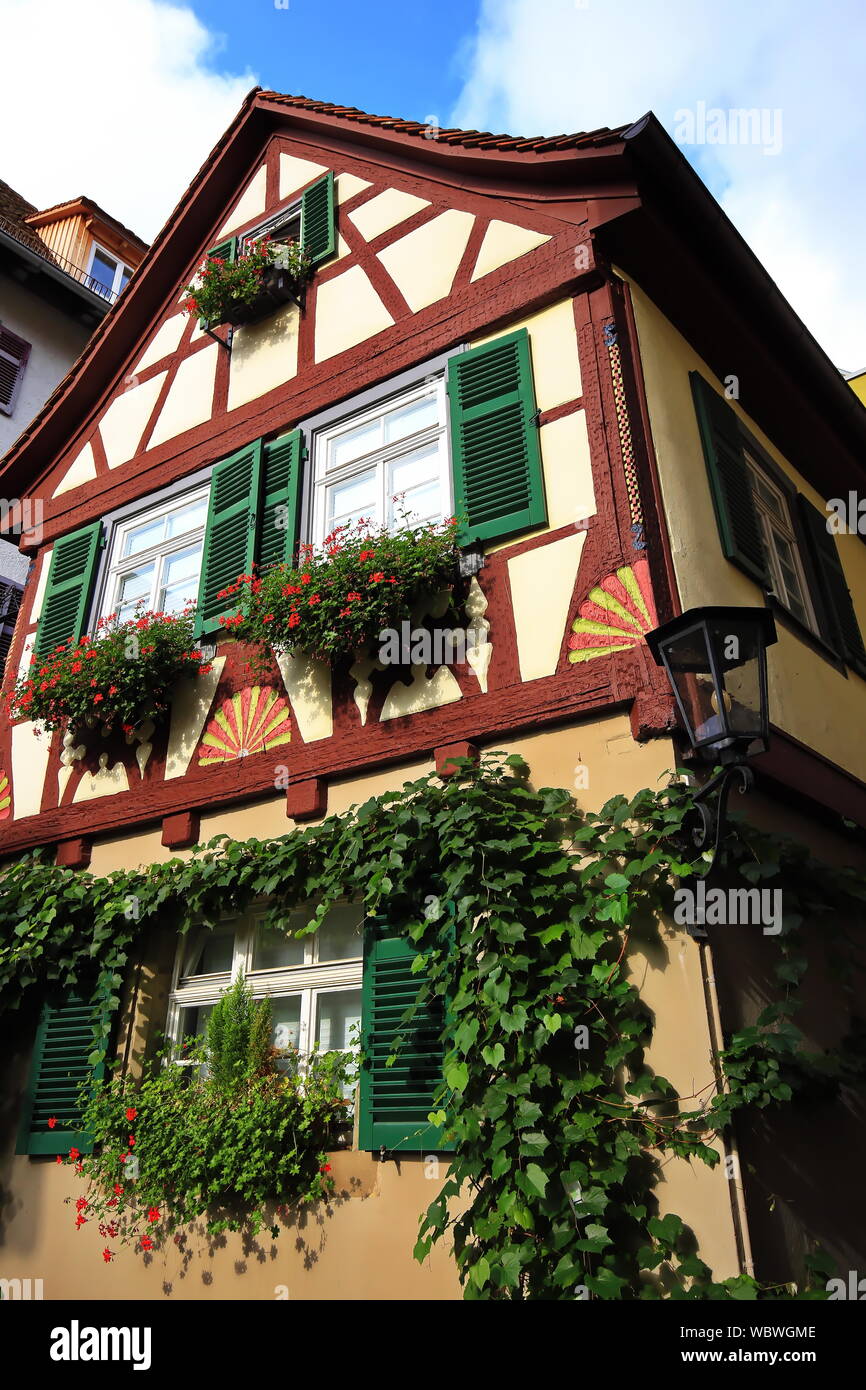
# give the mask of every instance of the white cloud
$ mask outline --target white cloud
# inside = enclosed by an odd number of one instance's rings
[[[859,0],[763,0],[759,6],[752,0],[654,0],[483,0],[476,38],[465,57],[465,85],[451,118],[456,125],[529,135],[563,133],[628,123],[651,109],[673,135],[679,110],[761,108],[781,112],[781,151],[766,155],[760,145],[712,144],[682,148],[805,323],[840,368],[866,367],[866,293],[861,250],[866,219],[866,186],[862,174],[866,144],[866,103],[863,98],[862,55],[866,38],[866,9]]]
[[[4,132],[0,177],[40,208],[85,193],[148,241],[153,238],[258,79],[249,70],[216,72],[213,61],[220,55],[221,37],[210,33],[189,7],[147,0],[0,0],[2,75],[0,82],[0,127]]]

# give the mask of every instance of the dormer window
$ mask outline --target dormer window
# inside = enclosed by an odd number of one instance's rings
[[[127,283],[133,271],[121,261],[94,242],[92,247],[90,264],[87,271],[89,287],[105,298],[115,299]]]

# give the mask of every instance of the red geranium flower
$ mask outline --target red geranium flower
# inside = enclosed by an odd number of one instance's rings
[[[80,1157],[80,1151],[74,1147],[69,1150],[69,1159],[75,1161]]]
[[[156,1223],[161,1219],[158,1208],[152,1207],[148,1209],[147,1218],[151,1223]]]
[[[114,1256],[110,1249],[106,1246],[102,1252],[103,1260],[107,1263],[113,1260]]]
[[[149,1236],[145,1235],[141,1237],[140,1242],[141,1249],[147,1251],[153,1249],[153,1241]]]
[[[49,1129],[53,1130],[56,1126],[57,1122],[56,1117],[53,1116],[48,1119],[47,1123]]]
[[[137,1115],[137,1110],[133,1107],[129,1107],[126,1111],[126,1118],[128,1122],[132,1123],[135,1119]]]

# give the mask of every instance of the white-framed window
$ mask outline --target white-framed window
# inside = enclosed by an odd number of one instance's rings
[[[374,526],[397,526],[403,514],[415,524],[444,520],[453,510],[448,440],[445,372],[427,377],[423,381],[315,433],[312,442],[313,476],[313,544],[318,545],[338,526],[352,524],[360,518],[370,519]]]
[[[301,242],[301,202],[299,198],[273,215],[250,232],[244,233],[239,239],[238,254],[244,254],[251,244],[266,236],[270,237],[273,241],[286,242]]]
[[[266,926],[266,903],[214,929],[193,930],[179,945],[168,1012],[167,1033],[175,1044],[177,1060],[183,1061],[184,1041],[205,1035],[209,1013],[237,976],[242,973],[255,999],[270,999],[273,1023],[272,1045],[282,1054],[282,1066],[303,1070],[314,1053],[355,1050],[354,1034],[361,1017],[363,907],[355,903],[335,904],[316,934],[298,938],[293,934],[309,920],[312,912],[300,910],[287,916],[282,930]]]
[[[94,241],[92,246],[88,275],[93,289],[107,297],[115,298],[125,286],[132,274],[132,269]]]
[[[117,611],[122,621],[134,616],[137,606],[149,611],[178,613],[189,600],[197,601],[204,536],[208,507],[209,484],[123,520],[114,529],[100,608],[102,617]]]
[[[767,472],[747,451],[746,461],[750,471],[753,498],[761,528],[775,593],[779,600],[795,617],[816,634],[818,628],[806,581],[788,501],[781,489],[772,481]]]

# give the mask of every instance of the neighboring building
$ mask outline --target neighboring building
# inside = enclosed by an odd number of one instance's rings
[[[128,292],[59,390],[4,460],[0,491],[45,501],[44,527],[10,657],[24,671],[35,642],[80,635],[128,594],[130,524],[152,528],[138,580],[158,598],[165,566],[181,548],[211,593],[237,577],[238,553],[218,557],[214,477],[234,479],[244,564],[264,519],[248,461],[293,458],[277,489],[298,526],[290,539],[319,543],[335,518],[357,507],[384,520],[392,493],[416,487],[435,517],[465,511],[467,547],[485,555],[466,606],[486,634],[468,663],[404,676],[365,660],[337,679],[321,662],[282,659],[270,679],[291,723],[276,752],[289,768],[289,791],[277,789],[267,741],[224,738],[215,764],[215,717],[241,716],[252,682],[244,651],[210,620],[205,635],[218,644],[213,667],[173,709],[170,727],[151,742],[84,751],[37,737],[27,721],[0,732],[0,767],[11,779],[11,812],[0,833],[4,856],[48,845],[61,863],[97,874],[165,860],[225,830],[238,840],[279,835],[410,780],[454,747],[504,748],[524,754],[536,786],[571,786],[578,766],[591,770],[576,796],[586,808],[656,783],[678,760],[672,697],[642,638],[657,621],[702,604],[771,605],[780,638],[769,654],[772,742],[746,806],[757,822],[788,831],[829,860],[864,864],[861,827],[866,827],[866,650],[866,552],[858,535],[830,537],[822,523],[827,498],[866,488],[866,413],[653,116],[629,128],[533,140],[442,129],[255,90],[147,255]],[[238,1239],[213,1252],[194,1289],[180,1251],[103,1268],[91,1237],[54,1218],[72,1187],[67,1169],[31,1156],[52,1141],[23,1112],[35,1018],[5,1034],[8,1103],[1,1135],[7,1265],[45,1273],[47,1297],[159,1298],[172,1283],[187,1296],[270,1297],[276,1281],[300,1297],[450,1298],[459,1292],[446,1252],[415,1266],[410,1251],[431,1190],[407,1128],[396,1163],[378,1163],[375,1139],[334,1160],[348,1197],[333,1209],[317,1253],[282,1246],[274,1260],[248,1261]],[[788,1278],[814,1236],[852,1260],[865,1258],[856,1194],[856,1148],[831,1156],[795,1133],[781,1161],[770,1140],[756,1138],[743,1188],[717,1169],[668,1162],[659,1199],[690,1223],[717,1278],[752,1266],[766,1278]],[[739,937],[714,966],[707,944],[673,932],[656,955],[632,945],[633,968],[658,1023],[653,1058],[684,1096],[712,1087],[718,982],[724,1027],[759,1011],[762,981]],[[206,251],[298,218],[317,260],[303,309],[293,302],[217,341],[181,310],[182,290]],[[230,960],[189,966],[147,945],[117,1041],[137,1055],[160,1027],[177,1034],[229,981]],[[331,1021],[344,1030],[359,1011],[362,965],[358,943],[336,967],[287,964],[278,982],[250,973],[253,990],[270,990],[292,1028],[341,995]],[[82,561],[61,592],[51,558],[82,544]],[[836,1004],[821,1024],[829,1045],[848,1023]],[[235,960],[248,958],[250,923],[236,923]],[[74,588],[74,623],[61,608]]]
[[[848,382],[852,389],[864,405],[866,405],[866,370],[859,371],[845,374]]]
[[[0,456],[12,445],[69,370],[98,324],[103,320],[146,251],[146,243],[84,196],[40,212],[0,179]],[[0,575],[13,582],[23,582],[28,564],[6,541],[0,541]]]

